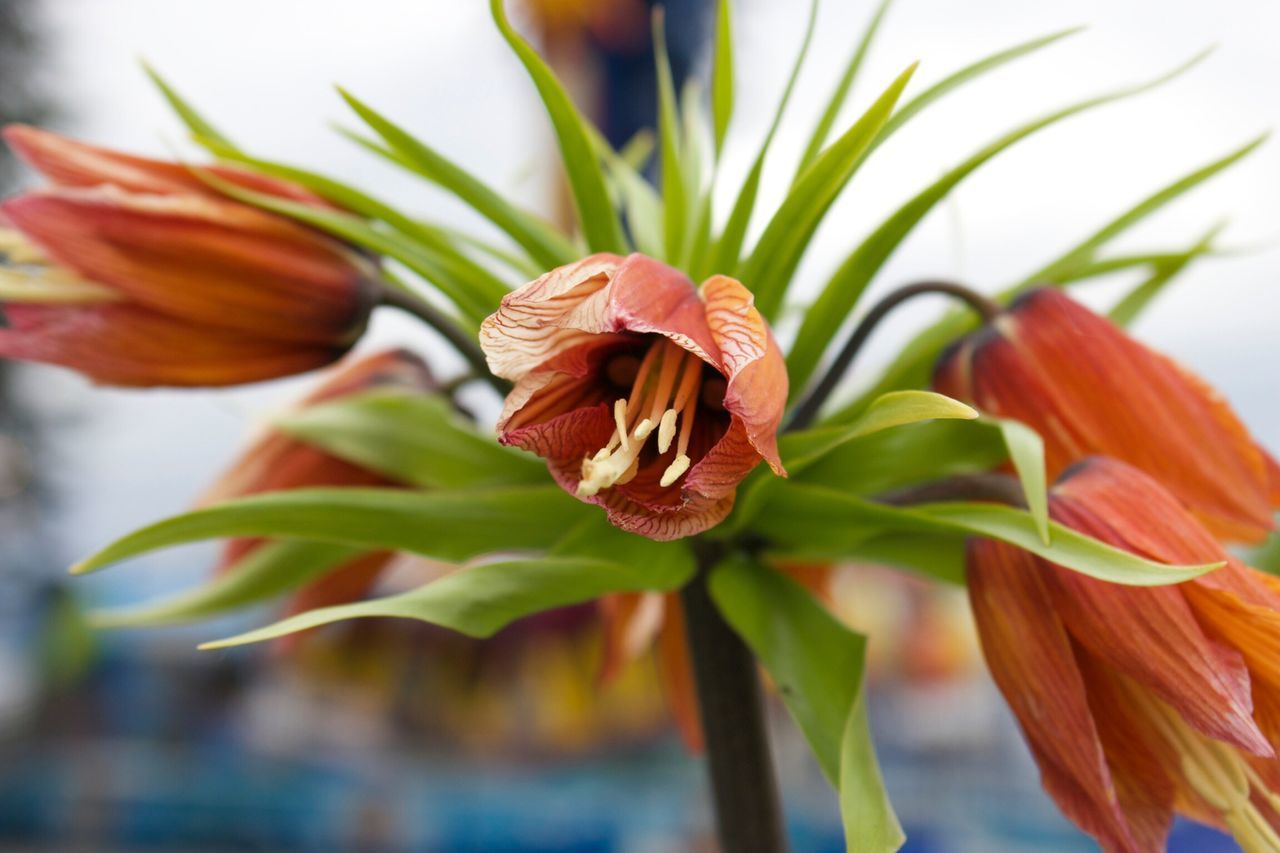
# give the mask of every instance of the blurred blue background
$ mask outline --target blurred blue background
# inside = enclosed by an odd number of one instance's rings
[[[594,637],[566,638],[469,677],[423,679],[431,655],[473,654],[411,627],[338,628],[292,659],[266,648],[199,654],[195,643],[268,618],[265,610],[191,628],[91,635],[81,608],[136,601],[197,583],[213,562],[209,547],[164,552],[70,585],[62,567],[118,534],[184,506],[230,461],[249,430],[306,384],[300,380],[217,393],[111,392],[53,368],[4,366],[0,373],[0,848],[56,850],[713,850],[703,768],[680,749],[643,672],[635,676],[633,714],[580,707],[595,695],[591,654],[565,651]],[[1063,26],[1089,22],[1093,29],[953,96],[879,154],[841,200],[800,272],[810,287],[887,212],[991,137],[1058,104],[1169,68],[1213,41],[1222,49],[1194,74],[1155,94],[1074,120],[1011,151],[971,179],[890,261],[878,289],[926,276],[954,276],[992,290],[1034,268],[1146,193],[1277,123],[1279,7],[1244,1],[1145,3],[899,0],[869,58],[854,108],[907,63],[921,58],[924,85],[981,55]],[[472,214],[433,189],[408,182],[330,131],[327,120],[348,121],[329,83],[339,82],[532,207],[555,212],[558,195],[551,137],[525,76],[495,34],[482,2],[367,0],[361,4],[295,0],[0,0],[0,120],[36,121],[99,143],[160,156],[192,153],[136,64],[143,55],[235,137],[272,157],[320,167],[439,220],[476,227]],[[852,622],[873,631],[873,725],[892,797],[916,851],[1094,850],[1055,812],[976,654],[962,593],[854,568],[841,576],[838,599]],[[1225,391],[1267,445],[1280,448],[1280,413],[1271,366],[1278,360],[1276,253],[1256,250],[1280,237],[1280,157],[1269,148],[1137,232],[1125,248],[1138,251],[1187,245],[1210,224],[1230,216],[1227,243],[1251,250],[1195,266],[1136,327],[1141,337],[1177,354]],[[648,37],[555,23],[565,0],[521,16],[584,103],[619,142],[650,119]],[[745,0],[737,5],[741,94],[724,166],[730,176],[744,172],[766,127],[803,28],[802,4]],[[814,49],[776,149],[781,164],[797,154],[873,4],[826,1]],[[797,851],[841,849],[836,803],[796,733],[775,707],[775,744]],[[671,3],[669,25],[679,68],[704,73],[705,3]],[[368,346],[404,344],[425,352],[445,376],[456,364],[401,317],[378,318]],[[926,304],[897,315],[869,352],[868,369],[890,356],[895,340],[937,308]],[[1192,852],[1236,849],[1215,832],[1180,824],[1172,846]],[[469,710],[496,704],[501,722],[468,735]],[[781,194],[790,172],[780,167],[764,181],[765,203]],[[32,179],[5,161],[0,178],[11,190]],[[1105,301],[1124,280],[1092,284],[1085,297]],[[475,399],[483,418],[493,412],[492,400]]]

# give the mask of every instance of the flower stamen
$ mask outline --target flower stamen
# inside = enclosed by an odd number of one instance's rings
[[[627,399],[616,399],[613,409],[615,429],[604,447],[582,462],[582,475],[577,488],[578,496],[589,497],[608,487],[629,483],[638,473],[640,455],[650,436],[657,431],[657,448],[659,455],[667,453],[676,439],[678,423],[680,439],[677,455],[661,478],[661,487],[668,487],[691,466],[687,451],[699,397],[702,364],[698,358],[670,341],[662,339],[651,346],[636,370],[634,383]],[[611,366],[607,369],[611,375],[622,373]]]

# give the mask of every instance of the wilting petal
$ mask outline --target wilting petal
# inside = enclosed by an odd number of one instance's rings
[[[1003,543],[977,539],[969,544],[967,563],[970,598],[983,650],[993,677],[1018,720],[1041,769],[1043,785],[1067,815],[1111,850],[1142,851],[1125,820],[1086,696],[1086,688],[1076,662],[1071,639],[1055,615],[1053,598],[1045,583],[1042,568],[1031,555]]]
[[[1233,539],[1258,539],[1272,528],[1272,465],[1219,394],[1198,378],[1124,334],[1121,329],[1054,289],[1044,288],[1025,295],[1010,310],[946,355],[934,377],[938,390],[960,396],[992,414],[1020,419],[1044,436],[1050,476],[1055,476],[1072,463],[1093,453],[1116,457],[1158,478],[1216,534]]]
[[[191,194],[220,197],[219,193],[189,168],[181,164],[139,157],[88,144],[28,125],[13,124],[4,128],[3,137],[13,152],[57,186],[84,188],[111,185],[130,192],[150,194]],[[327,202],[299,185],[244,170],[222,165],[208,165],[200,167],[221,179],[253,191],[321,207],[332,207]]]
[[[7,305],[2,308],[9,328],[0,328],[0,357],[49,363],[71,368],[100,383],[136,387],[168,386],[187,387],[236,385],[294,375],[327,366],[341,356],[347,347],[332,345],[298,345],[205,329],[201,326],[172,319],[126,304],[108,304],[86,307]]]
[[[135,302],[172,317],[231,332],[280,341],[349,344],[362,331],[374,298],[372,266],[337,242],[287,220],[249,208],[193,196],[141,196],[104,189],[37,191],[6,202],[3,209],[16,225],[53,259],[89,280],[114,287]]]

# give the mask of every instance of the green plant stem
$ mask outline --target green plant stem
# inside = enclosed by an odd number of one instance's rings
[[[778,853],[787,849],[785,828],[769,745],[758,667],[752,653],[724,620],[711,599],[705,579],[717,556],[708,549],[699,553],[699,573],[680,593],[691,654],[714,801],[718,834],[723,853]]]
[[[855,328],[821,379],[795,409],[788,426],[789,430],[803,429],[811,425],[828,398],[850,367],[863,346],[882,320],[902,303],[920,295],[931,294],[947,295],[962,301],[988,321],[1000,314],[1003,308],[995,301],[960,284],[943,281],[925,281],[903,287],[891,293],[873,307]]]
[[[475,378],[483,379],[501,395],[505,396],[510,390],[511,384],[490,372],[483,352],[474,338],[469,335],[444,313],[424,300],[397,288],[385,287],[380,297],[379,304],[401,310],[419,319],[443,337],[464,359],[473,369]]]

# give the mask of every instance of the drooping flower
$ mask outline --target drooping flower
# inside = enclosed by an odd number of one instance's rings
[[[203,495],[200,502],[205,505],[260,493],[310,487],[337,486],[389,486],[402,485],[383,473],[361,467],[276,430],[267,430],[251,443],[241,456]],[[425,362],[405,350],[393,350],[352,360],[335,371],[317,389],[298,404],[300,409],[377,388],[389,388],[426,392],[438,387]],[[388,552],[376,552],[356,558],[297,590],[285,608],[289,614],[362,598],[394,555]],[[258,539],[235,539],[225,544],[216,572],[233,571],[237,563],[263,543]]]
[[[1254,541],[1272,530],[1272,507],[1280,504],[1280,478],[1275,461],[1260,448],[1220,394],[1173,361],[1127,336],[1121,329],[1053,288],[1028,292],[1005,313],[978,332],[955,343],[938,363],[934,388],[993,414],[1023,421],[1042,434],[1051,478],[1085,456],[1100,454],[1119,458],[1155,477],[1221,538]]]
[[[289,220],[221,197],[181,166],[106,151],[29,127],[10,127],[5,135],[11,147],[56,184],[9,200],[1,206],[7,220],[0,223],[0,301],[8,327],[0,330],[0,356],[63,365],[102,383],[127,386],[219,386],[264,380],[320,368],[340,358],[362,333],[376,299],[378,271],[372,262],[338,241]],[[227,167],[211,167],[219,177],[248,188],[314,204],[322,203],[300,187]]]
[[[1066,815],[1110,851],[1162,851],[1174,812],[1229,830],[1247,850],[1280,850],[1280,764],[1275,751],[1280,734],[1280,584],[1236,560],[1156,480],[1119,461],[1094,456],[1069,470],[1051,492],[1051,514],[1057,521],[1114,546],[1164,563],[1191,564],[1225,561],[1224,567],[1178,586],[1136,587],[1107,583],[1064,569],[1004,543],[978,539],[970,543],[967,564],[971,602],[989,668],[1020,724],[1039,767],[1043,785]]]
[[[778,474],[784,474],[775,440],[787,393],[786,367],[772,335],[743,284],[724,276],[714,276],[697,289],[684,274],[648,257],[598,254],[553,271],[507,295],[481,328],[481,343],[493,372],[515,383],[497,425],[500,442],[534,452],[546,459],[553,477],[570,493],[605,508],[613,525],[655,539],[673,539],[698,533],[720,522],[731,511],[737,485],[763,458]]]

